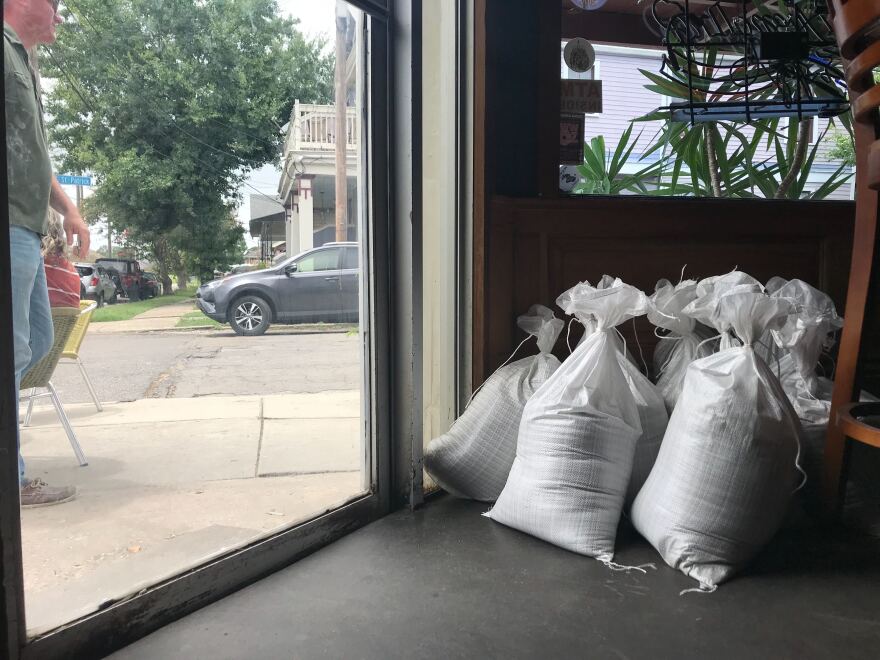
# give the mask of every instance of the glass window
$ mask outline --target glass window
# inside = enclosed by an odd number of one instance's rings
[[[343,268],[346,269],[359,269],[359,257],[357,248],[350,247],[345,249]]]
[[[707,8],[694,9],[692,47],[677,37],[685,24],[682,5],[654,3],[654,12],[645,13],[646,24],[656,35],[656,46],[581,44],[581,52],[595,51],[594,65],[581,72],[585,58],[565,60],[566,41],[562,42],[561,76],[563,111],[560,121],[559,191],[570,194],[633,195],[812,200],[851,198],[854,187],[854,164],[851,158],[851,114],[847,104],[843,69],[824,3],[801,4],[802,16],[815,30],[808,57],[791,62],[758,60],[759,49],[723,46],[741,37],[734,27],[739,19],[734,5],[711,9],[730,19],[717,21],[722,33],[715,35]],[[577,30],[565,22],[600,16],[605,10],[584,11],[567,6],[562,14],[563,35]],[[777,9],[767,10],[777,15],[759,20],[788,29],[794,19]],[[595,95],[601,98],[596,112]]]
[[[298,272],[311,272],[333,270],[337,270],[339,267],[340,248],[332,248],[315,252],[296,261]]]
[[[10,152],[8,177],[56,179],[70,199],[62,210],[90,241],[89,253],[66,252],[70,262],[87,262],[79,271],[109,273],[118,289],[105,285],[81,335],[80,369],[53,365],[21,381],[21,457],[25,483],[21,531],[27,630],[38,635],[118,603],[127,608],[147,588],[198,567],[295,526],[327,524],[325,516],[374,516],[380,509],[377,485],[387,472],[376,465],[386,439],[373,434],[386,384],[374,387],[386,324],[371,315],[385,315],[389,278],[377,274],[367,256],[356,276],[337,273],[343,261],[356,269],[358,248],[386,232],[391,219],[379,200],[387,197],[387,45],[390,20],[385,12],[368,13],[342,0],[231,2],[126,2],[109,17],[105,1],[61,2],[58,23],[40,9],[50,44],[11,52],[23,82],[14,90],[33,112],[27,135],[39,164]],[[28,210],[15,220],[27,230],[12,256],[34,266],[40,256],[37,245],[50,200],[28,199],[23,186],[9,186],[11,205]],[[56,319],[14,334],[63,346],[73,326],[58,312]],[[280,277],[273,265],[289,256],[308,277]],[[318,324],[338,324],[340,333],[289,331]],[[278,540],[278,547],[310,542],[305,534]],[[44,395],[50,377],[58,395],[58,408]],[[42,95],[48,144],[37,119]],[[7,132],[15,124],[7,97]],[[367,291],[375,305],[362,304]]]

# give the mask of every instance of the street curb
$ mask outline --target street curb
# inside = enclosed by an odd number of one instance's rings
[[[173,333],[182,333],[201,330],[214,330],[218,331],[229,330],[230,336],[234,336],[235,332],[225,326],[218,327],[205,325],[201,326],[162,328],[131,330],[122,329],[109,331],[100,331],[91,333],[95,335],[110,334],[134,334]],[[308,328],[296,329],[283,332],[268,332],[267,335],[302,335],[325,334],[347,334],[354,328],[335,328],[321,329],[310,327]]]

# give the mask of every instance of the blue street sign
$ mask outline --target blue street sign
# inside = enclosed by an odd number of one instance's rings
[[[92,177],[88,176],[58,175],[56,175],[56,178],[59,183],[63,185],[73,185],[92,186]]]

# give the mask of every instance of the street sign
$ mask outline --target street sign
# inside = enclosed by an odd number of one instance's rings
[[[92,176],[86,176],[62,175],[56,175],[56,178],[59,183],[63,185],[69,185],[92,186]]]

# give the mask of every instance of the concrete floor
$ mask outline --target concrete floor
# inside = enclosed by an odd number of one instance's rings
[[[399,512],[360,530],[283,571],[183,619],[111,656],[116,660],[195,658],[227,659],[326,658],[672,658],[679,659],[876,658],[880,650],[880,553],[877,543],[841,532],[826,535],[811,527],[782,531],[749,570],[718,589],[715,594],[678,594],[695,583],[664,565],[652,548],[626,528],[619,534],[617,561],[630,566],[654,561],[658,568],[645,574],[612,572],[594,560],[575,555],[480,517],[487,506],[443,497],[414,513]]]

